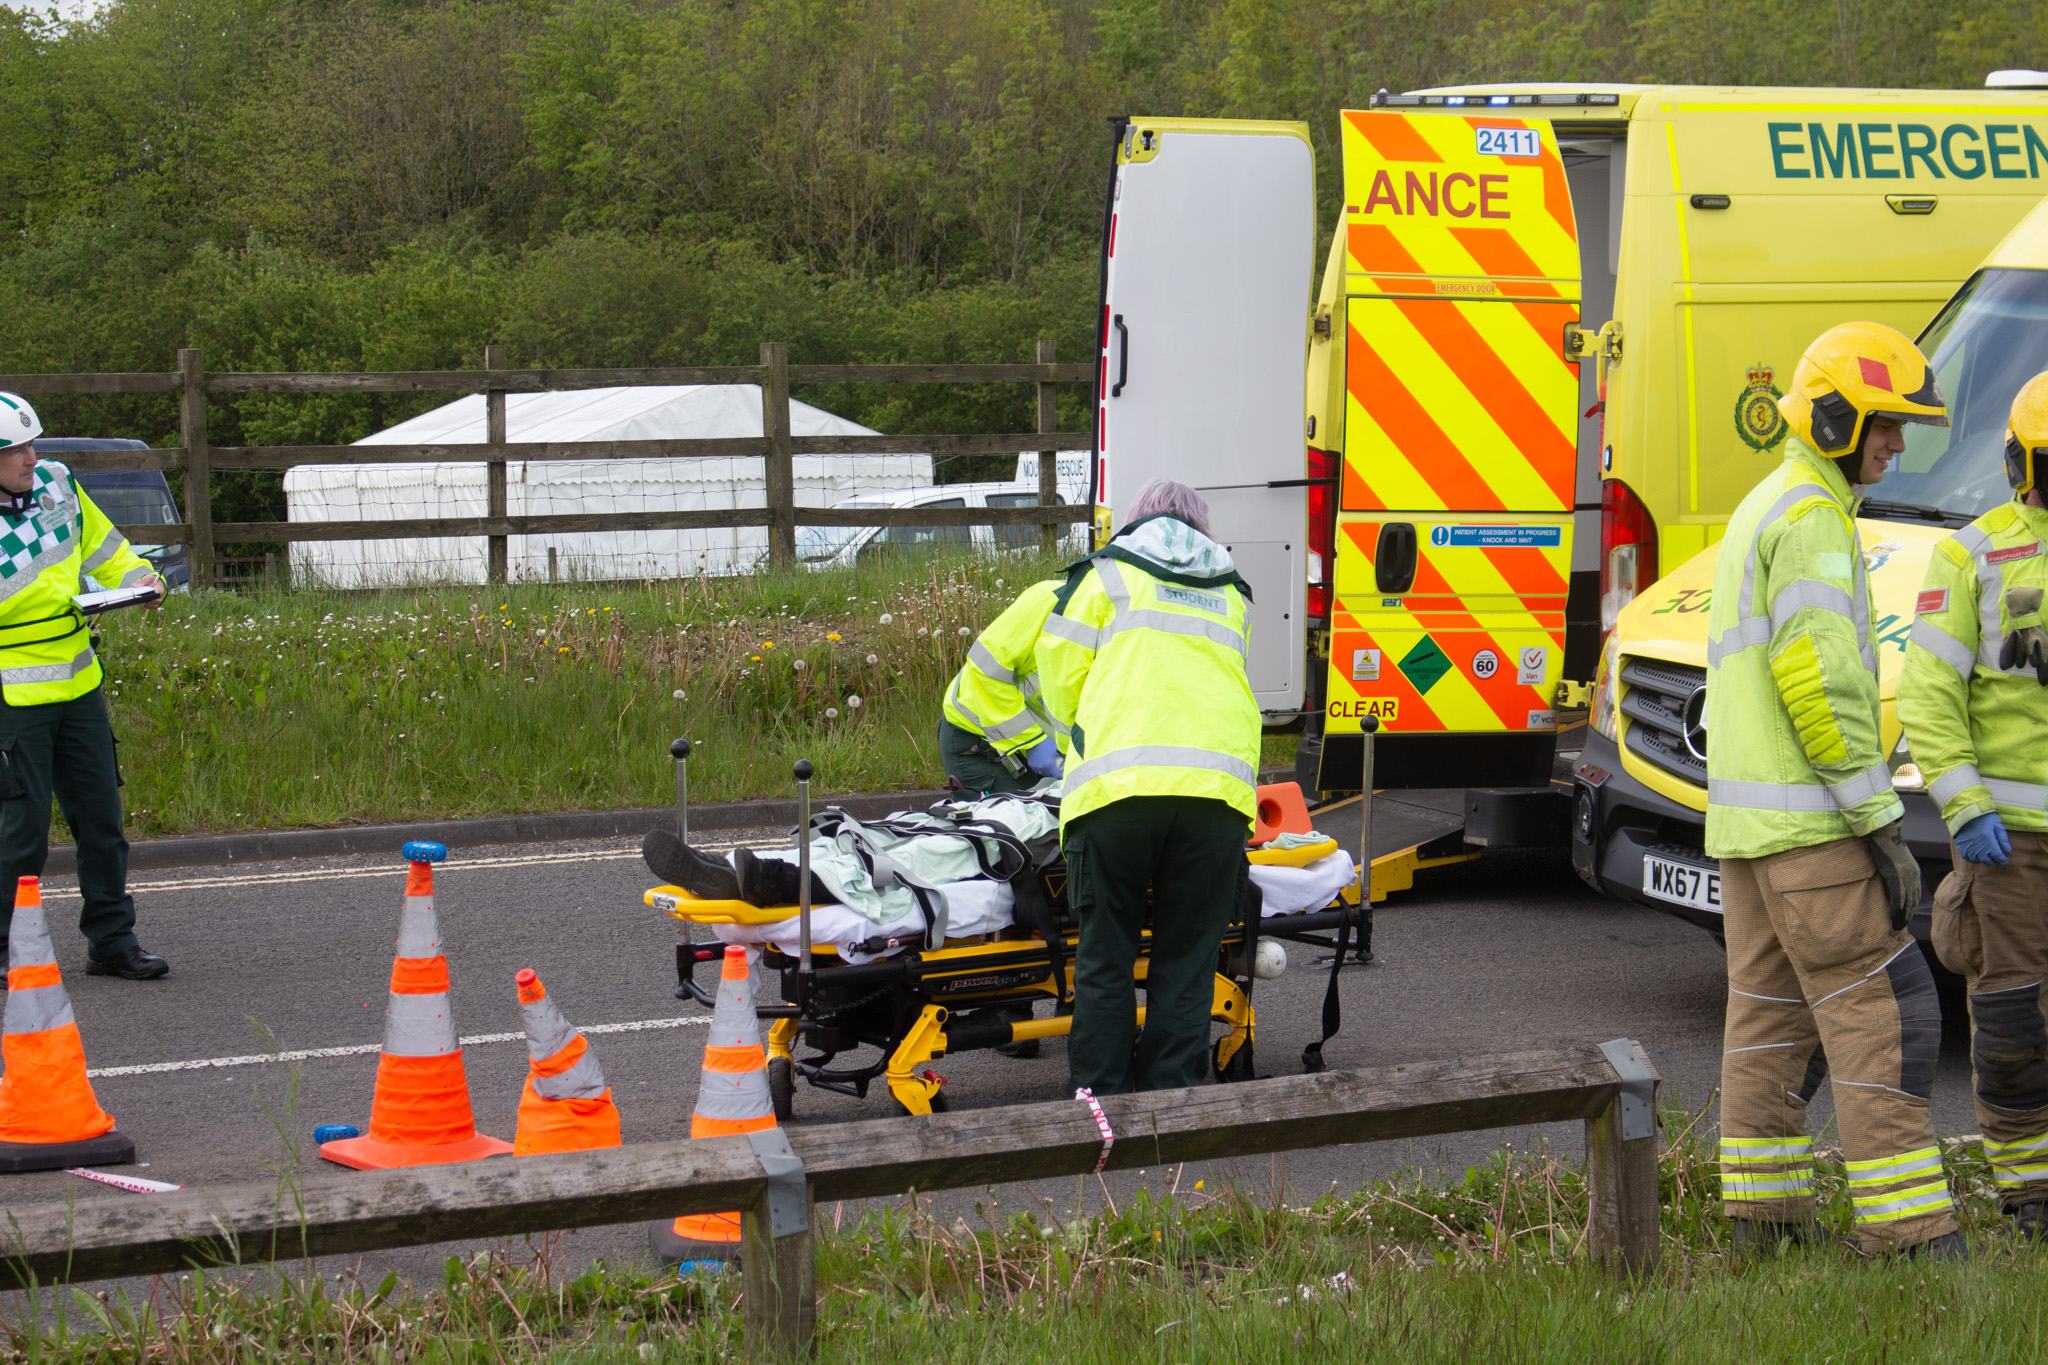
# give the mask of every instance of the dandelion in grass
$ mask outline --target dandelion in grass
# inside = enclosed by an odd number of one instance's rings
[[[919,637],[922,638],[929,636],[930,632],[928,628],[920,628]]]
[[[857,710],[863,705],[863,700],[858,694],[850,695],[846,698],[846,704],[849,710]]]
[[[675,689],[672,694],[672,699],[679,702],[687,699],[687,695],[685,691],[681,689]]]
[[[827,720],[835,720],[839,717],[840,713],[837,708],[827,708],[824,714]]]
[[[866,665],[873,666],[879,663],[878,654],[870,653],[865,656]]]
[[[840,641],[843,637],[838,633],[828,633],[825,638],[831,641]]]
[[[957,634],[962,638],[968,638],[971,633],[969,628],[965,627],[958,628]]]
[[[878,618],[879,624],[886,626],[892,624],[894,618],[891,612],[882,612]]]

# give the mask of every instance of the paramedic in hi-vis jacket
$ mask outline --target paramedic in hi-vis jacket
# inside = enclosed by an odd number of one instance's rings
[[[101,686],[103,672],[72,596],[90,587],[156,586],[160,601],[164,585],[60,463],[39,461],[34,443],[42,428],[31,406],[18,395],[0,392],[0,884],[9,889],[0,908],[0,945],[12,918],[12,889],[22,876],[40,876],[46,860],[53,793],[76,840],[82,930],[88,941],[88,973],[146,980],[168,972],[166,961],[141,949],[134,933],[135,907],[126,887],[128,846],[123,833],[115,743]]]
[[[1036,651],[1046,710],[1071,729],[1061,808],[1069,903],[1080,921],[1069,1054],[1071,1085],[1101,1095],[1203,1084],[1207,1077],[1213,983],[1220,943],[1244,890],[1262,721],[1246,675],[1249,593],[1225,549],[1209,538],[1207,504],[1186,484],[1156,480],[1140,490],[1126,525],[1104,549],[1075,565],[1044,625]],[[1152,933],[1143,1038],[1136,1048],[1134,968],[1149,907]]]
[[[1978,1122],[2003,1208],[2029,1238],[2048,1236],[2048,1021],[2041,995],[2048,972],[2048,751],[2048,635],[2041,610],[2048,585],[2048,517],[2041,490],[2048,485],[2048,373],[2023,386],[2010,413],[2005,468],[2015,496],[1939,543],[1931,556],[1899,686],[1898,708],[1911,754],[1954,839],[1955,868],[1935,897],[1932,929],[1936,953],[1967,980]]]
[[[1830,1076],[1857,1229],[1867,1252],[1921,1250],[1941,1258],[1964,1257],[1930,1111],[1942,1020],[1931,971],[1906,927],[1921,898],[1919,870],[1902,836],[1903,813],[1880,742],[1880,705],[1867,573],[1854,519],[1862,488],[1879,482],[1904,444],[1902,422],[1947,423],[1946,409],[1926,360],[1905,335],[1876,323],[1847,323],[1822,334],[1803,354],[1780,409],[1791,430],[1783,463],[1748,494],[1731,518],[1716,566],[1708,627],[1706,853],[1720,858],[1729,984],[1722,1077],[1720,1156],[1723,1200],[1740,1251],[1811,1236],[1814,1208],[1807,1104]]]
[[[945,772],[960,789],[982,795],[1029,790],[1043,780],[1060,776],[1066,727],[1048,716],[1040,699],[1036,657],[1038,638],[1063,580],[1045,580],[1032,585],[982,632],[945,695],[937,740]]]

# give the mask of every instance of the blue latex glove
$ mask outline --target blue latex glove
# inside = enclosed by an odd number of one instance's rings
[[[1028,750],[1025,757],[1027,766],[1042,777],[1055,778],[1063,775],[1063,760],[1054,738],[1046,736]]]
[[[1964,858],[1973,864],[2006,865],[2012,848],[2010,837],[1997,812],[1990,812],[1978,816],[1969,821],[1955,836],[1957,849]]]

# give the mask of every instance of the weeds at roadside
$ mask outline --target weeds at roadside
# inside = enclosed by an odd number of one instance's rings
[[[1701,1111],[1664,1113],[1662,1264],[1648,1278],[1617,1282],[1584,1257],[1583,1183],[1577,1165],[1543,1149],[1505,1148],[1450,1187],[1409,1176],[1297,1204],[1173,1179],[1170,1194],[1140,1193],[1092,1217],[1055,1218],[1049,1205],[1004,1211],[993,1192],[947,1225],[917,1196],[847,1223],[843,1209],[819,1208],[820,1358],[830,1361],[975,1360],[1131,1365],[1139,1361],[1423,1361],[1562,1360],[1681,1361],[2039,1359],[2048,1297],[2048,1262],[2008,1232],[1976,1148],[1947,1142],[1952,1182],[1978,1255],[1968,1267],[1865,1260],[1841,1241],[1735,1266],[1721,1254],[1714,1146]],[[498,1364],[530,1360],[711,1362],[742,1359],[737,1276],[673,1276],[599,1265],[564,1276],[560,1237],[532,1237],[523,1246],[446,1262],[440,1288],[417,1294],[388,1276],[374,1288],[312,1269],[290,1285],[225,1268],[157,1281],[143,1301],[71,1290],[63,1319],[31,1320],[17,1306],[0,1319],[0,1363],[216,1365],[281,1359]],[[1823,1223],[1847,1231],[1839,1152],[1822,1156]]]

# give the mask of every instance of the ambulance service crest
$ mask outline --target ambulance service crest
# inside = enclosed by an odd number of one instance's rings
[[[1757,451],[1767,451],[1783,441],[1788,432],[1788,427],[1777,407],[1781,392],[1774,382],[1774,370],[1761,362],[1748,370],[1748,383],[1739,396],[1735,408],[1736,431],[1744,442]]]

